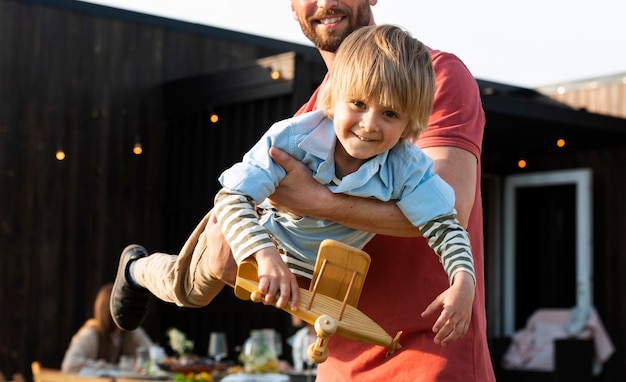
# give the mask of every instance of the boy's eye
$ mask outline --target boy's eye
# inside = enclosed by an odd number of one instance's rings
[[[399,115],[395,112],[391,110],[388,110],[383,113],[386,117],[393,118],[397,118],[398,116]]]
[[[365,107],[365,103],[363,101],[357,100],[352,100],[351,103],[355,106],[359,108],[363,108]]]

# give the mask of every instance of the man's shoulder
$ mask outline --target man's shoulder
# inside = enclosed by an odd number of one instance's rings
[[[430,49],[433,67],[438,83],[442,83],[444,80],[448,83],[452,82],[458,84],[462,84],[462,88],[468,88],[472,89],[477,86],[476,80],[464,62],[457,55],[445,51]]]
[[[460,58],[454,54],[449,52],[436,49],[428,48],[433,62],[433,66],[459,65],[465,66],[464,62]]]

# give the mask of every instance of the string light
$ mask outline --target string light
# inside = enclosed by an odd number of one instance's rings
[[[270,74],[270,77],[274,80],[278,80],[281,76],[279,71],[277,70],[272,70]]]
[[[58,161],[62,161],[64,160],[66,156],[65,152],[61,149],[58,149],[55,154],[55,156]]]
[[[135,155],[141,155],[143,152],[143,148],[141,143],[140,142],[136,142],[134,146],[133,145],[133,150],[132,150]]]
[[[517,166],[519,169],[523,169],[527,167],[528,163],[526,159],[524,158],[524,154],[528,154],[530,150],[531,154],[535,150],[541,150],[541,147],[545,148],[547,146],[546,142],[538,142],[531,147],[526,147],[523,152],[520,153],[517,160]],[[563,149],[567,144],[566,139],[561,136],[555,139],[553,144],[559,149]]]
[[[219,116],[215,113],[211,113],[209,117],[209,121],[213,124],[216,124],[219,120]]]

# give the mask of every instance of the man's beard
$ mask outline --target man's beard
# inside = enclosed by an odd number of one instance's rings
[[[338,48],[345,38],[354,31],[361,27],[369,25],[371,17],[371,10],[368,3],[365,2],[357,8],[355,15],[349,9],[338,13],[346,16],[349,25],[343,30],[333,30],[323,34],[319,34],[315,28],[319,23],[316,21],[309,21],[309,19],[318,19],[324,16],[336,14],[339,12],[331,10],[318,13],[308,19],[299,16],[298,21],[305,36],[319,49],[323,51],[336,52]]]

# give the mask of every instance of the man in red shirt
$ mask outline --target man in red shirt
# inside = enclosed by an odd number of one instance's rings
[[[477,279],[471,322],[468,328],[455,328],[456,317],[450,317],[445,326],[435,322],[451,297],[441,293],[448,288],[449,283],[439,261],[415,227],[411,226],[393,202],[383,202],[331,193],[311,178],[307,170],[298,162],[274,150],[273,159],[287,169],[288,175],[271,199],[276,205],[299,214],[336,221],[342,224],[378,233],[364,249],[371,256],[372,261],[358,307],[391,334],[403,329],[401,341],[403,348],[391,357],[385,358],[385,349],[334,336],[329,343],[329,359],[318,366],[318,381],[380,381],[390,378],[394,381],[433,381],[486,382],[495,381],[486,336],[486,318],[484,294],[484,264],[480,178],[480,158],[485,119],[477,83],[463,63],[455,55],[431,49],[437,84],[434,107],[428,128],[416,142],[435,162],[435,171],[455,189],[457,216],[470,234]],[[304,33],[316,46],[328,67],[333,64],[334,52],[344,38],[357,28],[375,23],[371,8],[377,0],[327,1],[291,0],[294,18],[299,22]],[[316,109],[318,89],[298,113]]]

